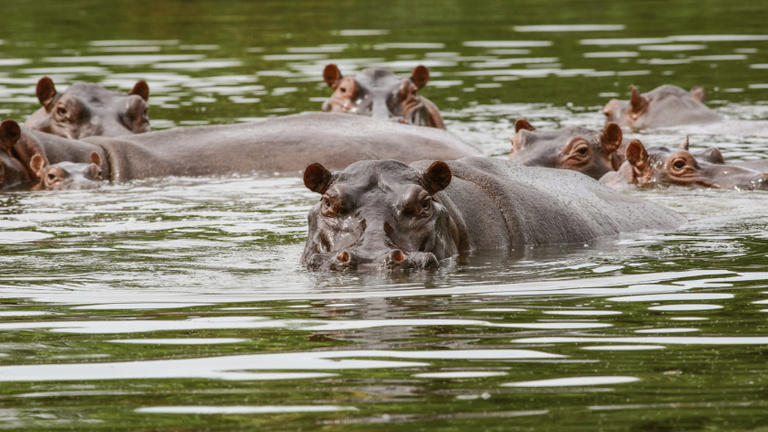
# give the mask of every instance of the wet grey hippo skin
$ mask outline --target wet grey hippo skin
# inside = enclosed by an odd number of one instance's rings
[[[301,264],[313,270],[341,270],[361,268],[383,269],[436,267],[445,258],[487,249],[510,253],[524,245],[541,245],[584,242],[595,238],[648,229],[670,229],[685,222],[681,216],[668,209],[639,199],[614,192],[588,177],[573,171],[525,166],[494,158],[473,157],[454,161],[419,161],[409,165],[389,160],[357,162],[334,174],[318,163],[306,167],[303,183],[311,190],[321,194],[321,198],[308,214],[308,238],[301,259]]]
[[[704,124],[722,121],[722,117],[704,105],[705,96],[704,91],[701,87],[695,87],[689,92],[673,85],[663,85],[641,95],[635,87],[631,86],[630,101],[611,100],[606,104],[603,110],[607,122],[614,122],[625,128],[634,131],[657,128],[693,124]]]
[[[581,127],[570,127],[549,131],[537,131],[526,119],[518,119],[515,123],[515,134],[510,140],[512,144],[509,159],[515,162],[528,166],[536,166],[575,170],[594,178],[598,179],[607,172],[617,169],[623,161],[616,150],[621,146],[623,137],[621,129],[616,123],[607,123],[603,131],[597,131]]]
[[[73,139],[78,139],[90,136],[118,136],[135,133],[142,133],[150,130],[147,101],[149,96],[149,89],[145,81],[138,81],[128,93],[109,91],[98,85],[87,83],[76,83],[60,93],[56,91],[53,81],[49,77],[44,77],[37,83],[36,94],[42,106],[25,121],[25,127]]]
[[[311,162],[318,161],[334,169],[341,169],[353,162],[366,159],[396,159],[408,162],[429,158],[455,159],[480,154],[478,150],[443,130],[380,121],[366,117],[332,113],[306,113],[268,119],[260,122],[230,125],[189,127],[118,137],[90,137],[83,140],[70,140],[35,131],[24,129],[14,148],[16,159],[24,166],[28,166],[33,155],[40,152],[50,164],[66,161],[90,164],[93,152],[100,156],[103,179],[119,182],[147,178],[171,176],[206,176],[239,173],[258,173],[285,175],[297,175]],[[29,169],[29,176],[36,177]]]
[[[626,148],[626,162],[615,172],[608,173],[600,179],[601,183],[617,189],[632,185],[644,188],[664,187],[674,185],[698,188],[712,188],[750,190],[768,190],[768,174],[745,166],[724,164],[721,154],[715,148],[707,153],[711,160],[700,158],[688,151],[688,143],[687,138],[675,151],[665,147],[651,147],[647,148],[638,140],[631,141]]]
[[[323,71],[324,81],[335,91],[322,107],[323,112],[339,112],[369,116],[383,120],[391,120],[416,125],[444,128],[444,122],[436,106],[417,92],[425,86],[429,79],[429,70],[421,65],[416,67],[409,78],[402,78],[385,69],[365,69],[353,77],[343,77],[336,64],[328,64]]]

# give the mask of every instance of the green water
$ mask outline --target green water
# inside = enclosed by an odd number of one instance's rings
[[[674,232],[634,234],[578,247],[526,250],[521,259],[490,255],[459,257],[438,271],[397,274],[314,274],[297,265],[306,234],[306,212],[317,198],[296,179],[242,176],[206,179],[168,179],[109,186],[93,191],[7,193],[0,196],[0,430],[73,430],[371,430],[768,431],[768,196],[761,192],[664,190],[632,193],[676,209],[691,221]],[[239,122],[318,109],[330,92],[322,80],[322,66],[333,61],[347,74],[374,65],[406,74],[420,63],[429,66],[432,79],[422,92],[442,109],[449,130],[493,155],[507,154],[515,118],[525,117],[541,129],[572,125],[602,127],[601,106],[612,97],[626,97],[630,83],[645,91],[663,83],[707,88],[709,105],[729,118],[722,130],[680,130],[640,135],[644,143],[675,144],[690,134],[692,147],[718,145],[731,160],[767,157],[768,131],[759,126],[768,118],[768,34],[765,30],[766,6],[758,2],[511,2],[497,1],[391,2],[257,2],[141,1],[112,3],[79,1],[4,3],[0,50],[0,115],[20,121],[38,107],[33,86],[43,74],[53,78],[59,89],[82,80],[126,91],[140,78],[149,82],[152,128]]]

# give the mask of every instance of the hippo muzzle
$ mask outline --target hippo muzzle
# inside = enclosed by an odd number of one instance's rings
[[[430,252],[412,252],[406,253],[399,249],[392,249],[383,253],[379,253],[375,257],[352,250],[342,250],[341,252],[321,253],[314,254],[307,259],[307,266],[310,270],[319,271],[327,270],[338,271],[372,270],[376,271],[407,270],[416,270],[435,269],[439,267],[439,262],[436,256]]]

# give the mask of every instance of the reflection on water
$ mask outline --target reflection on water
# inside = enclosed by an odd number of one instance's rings
[[[768,196],[761,192],[665,190],[633,193],[674,208],[691,221],[674,232],[634,234],[575,246],[526,248],[508,256],[486,253],[449,260],[438,271],[388,274],[313,274],[297,265],[306,233],[306,212],[317,198],[295,178],[235,176],[226,178],[170,179],[106,186],[96,191],[7,193],[0,202],[0,428],[25,430],[302,429],[388,430],[509,429],[548,430],[752,430],[768,422],[765,373],[768,234]],[[438,12],[421,4],[341,5],[288,4],[229,2],[205,8],[200,1],[108,9],[77,1],[66,12],[25,3],[7,11],[8,36],[0,46],[0,98],[4,117],[22,120],[40,106],[33,90],[41,75],[51,76],[60,91],[76,81],[98,82],[113,90],[128,91],[139,78],[149,82],[152,128],[239,122],[317,109],[330,92],[321,77],[324,65],[335,62],[346,76],[368,67],[387,67],[405,76],[418,64],[429,66],[431,79],[422,92],[442,108],[448,129],[491,155],[505,157],[516,119],[524,117],[541,130],[570,126],[603,127],[602,107],[609,98],[627,98],[630,83],[645,91],[664,83],[707,88],[709,104],[727,119],[720,124],[636,134],[645,144],[675,146],[687,135],[694,149],[718,145],[729,160],[768,158],[767,43],[760,6],[725,9],[709,2],[654,5],[652,18],[624,5],[583,4],[580,11],[556,2],[517,7],[525,12],[500,21],[499,4],[446,2]],[[74,22],[85,31],[72,34]]]

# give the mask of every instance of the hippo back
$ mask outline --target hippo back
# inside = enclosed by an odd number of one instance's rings
[[[472,248],[514,248],[524,244],[534,245],[582,242],[599,237],[650,229],[668,229],[680,225],[685,219],[667,208],[633,197],[620,194],[577,172],[536,167],[528,167],[497,159],[475,157],[448,162],[453,176],[450,185],[437,195],[452,213],[459,213],[458,224],[466,229],[468,245]],[[425,167],[426,162],[418,162]]]
[[[333,113],[303,113],[246,124],[188,127],[113,138],[91,137],[86,140],[104,147],[112,168],[111,179],[117,181],[166,176],[192,176],[223,175],[235,173],[297,174],[312,162],[319,162],[333,169],[342,169],[353,162],[369,159],[396,159],[406,163],[429,158],[451,160],[479,154],[478,150],[445,131],[377,120],[367,117]]]

